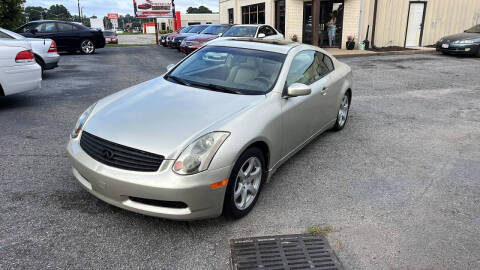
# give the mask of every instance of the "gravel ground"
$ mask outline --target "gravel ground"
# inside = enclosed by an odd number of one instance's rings
[[[137,34],[133,35],[127,34],[120,34],[122,35],[118,35],[118,38],[119,44],[139,44],[143,45],[148,44],[156,44],[155,35],[156,34]]]
[[[338,133],[329,132],[319,137],[280,168],[263,191],[256,207],[247,217],[235,222],[221,218],[192,222],[178,222],[143,216],[116,208],[96,199],[81,188],[72,176],[65,149],[70,131],[81,112],[98,99],[122,89],[159,76],[168,64],[178,61],[182,56],[172,49],[148,47],[105,48],[92,55],[63,55],[59,68],[48,72],[41,89],[0,99],[0,269],[41,269],[50,268],[89,269],[149,268],[166,269],[225,269],[229,255],[228,242],[229,238],[301,232],[314,225],[331,225],[333,229],[328,238],[346,269],[480,269],[480,59],[436,55],[380,56],[342,59],[354,69],[355,84],[353,103],[350,118],[346,128]]]

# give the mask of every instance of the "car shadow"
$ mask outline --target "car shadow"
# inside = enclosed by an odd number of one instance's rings
[[[16,108],[25,107],[30,107],[35,105],[36,100],[28,97],[30,96],[19,94],[14,94],[16,95],[6,96],[0,96],[0,111],[5,111]]]

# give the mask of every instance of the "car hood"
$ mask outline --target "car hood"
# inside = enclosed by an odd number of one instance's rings
[[[84,130],[97,136],[116,143],[138,149],[162,155],[167,159],[173,159],[193,140],[204,134],[217,123],[221,122],[264,99],[265,95],[240,95],[224,93],[189,87],[169,82],[161,77],[130,88],[99,101],[92,114],[85,125]]]
[[[217,36],[219,35],[202,34],[198,34],[200,35],[191,36],[186,38],[187,41],[199,41],[204,42],[212,40],[219,37]]]
[[[469,33],[463,32],[465,33],[454,34],[456,35],[450,35],[443,38],[445,40],[449,40],[450,42],[459,40],[470,39],[475,39],[480,38],[480,33]]]

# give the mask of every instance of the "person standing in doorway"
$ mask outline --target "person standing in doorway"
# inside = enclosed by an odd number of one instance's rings
[[[327,22],[328,30],[329,46],[332,47],[335,45],[336,29],[336,14],[333,12],[331,12],[330,15],[330,19],[328,23]]]

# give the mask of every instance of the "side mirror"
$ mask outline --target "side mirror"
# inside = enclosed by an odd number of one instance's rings
[[[311,93],[311,88],[308,86],[304,84],[299,83],[295,83],[288,87],[287,92],[287,96],[292,97],[304,96],[312,94]]]
[[[223,35],[223,33],[219,33],[218,36],[218,37],[222,37]]]
[[[35,34],[39,31],[38,30],[34,28],[33,27],[30,31],[30,33]]]
[[[167,67],[167,71],[173,70],[172,69],[176,66],[174,64],[169,64]]]
[[[258,34],[258,38],[264,38],[267,36],[263,33],[259,33],[261,34]]]

